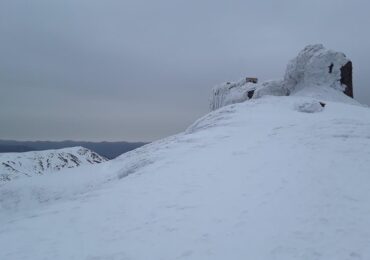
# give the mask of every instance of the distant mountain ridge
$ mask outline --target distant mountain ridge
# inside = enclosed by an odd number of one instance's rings
[[[22,177],[30,177],[36,175],[42,175],[46,173],[55,172],[65,168],[74,168],[82,165],[97,164],[107,161],[108,159],[84,147],[71,147],[67,148],[54,150],[37,151],[18,153],[4,153],[0,154],[0,181],[8,181]]]
[[[72,141],[68,140],[64,141],[27,141],[5,140],[0,140],[0,153],[17,152],[39,151],[53,149],[58,149],[70,147],[81,146],[91,150],[109,159],[112,159],[122,154],[137,148],[148,143],[146,142],[98,142],[76,141]]]

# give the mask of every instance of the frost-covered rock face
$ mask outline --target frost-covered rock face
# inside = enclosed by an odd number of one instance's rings
[[[266,81],[260,84],[254,84],[248,83],[244,80],[234,83],[228,83],[214,88],[212,94],[210,108],[214,110],[230,104],[243,102],[251,98],[260,98],[267,95],[278,96],[300,95],[313,97],[318,96],[325,99],[330,100],[336,99],[341,102],[349,99],[342,94],[345,93],[348,97],[353,97],[352,88],[352,62],[342,53],[326,49],[322,44],[307,45],[298,55],[298,56],[289,62],[283,80]],[[331,89],[336,91],[339,93],[332,93]]]
[[[324,48],[324,46],[320,44],[315,45],[310,45],[306,47],[299,53],[297,57],[288,64],[284,79],[285,86],[289,91],[293,93],[305,87],[316,86],[327,86],[343,92],[348,87],[341,83],[342,75],[341,68],[351,61],[342,53],[333,51]]]
[[[240,103],[252,98],[254,91],[256,87],[256,84],[248,82],[244,79],[237,82],[228,82],[215,87],[213,89],[210,102],[210,108],[212,111],[224,106],[236,103]]]
[[[268,81],[264,82],[258,86],[258,87],[255,91],[253,98],[259,98],[266,95],[281,96],[285,96],[289,95],[290,91],[285,86],[283,81],[281,80],[271,80],[273,81]]]

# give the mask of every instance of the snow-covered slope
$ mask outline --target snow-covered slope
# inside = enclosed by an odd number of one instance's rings
[[[0,153],[0,181],[7,181],[21,177],[39,175],[51,172],[55,172],[65,168],[74,168],[83,165],[100,163],[106,161],[107,159],[88,149],[81,147],[73,147],[54,150],[49,150],[29,152],[19,153]]]
[[[313,113],[302,112],[298,107],[317,102],[311,98],[292,97],[267,97],[224,107],[207,115],[198,121],[185,132],[145,146],[104,164],[67,170],[62,174],[15,180],[0,187],[0,259],[185,259],[279,259],[283,260],[310,259],[370,259],[370,108],[328,101],[324,109]]]
[[[339,90],[326,86],[318,90],[314,85],[301,90],[299,95],[281,96],[266,96],[222,107],[204,116],[182,133],[144,146],[105,163],[62,170],[63,174],[52,174],[4,182],[0,187],[0,259],[113,259],[148,260],[198,259],[223,260],[227,259],[280,260],[347,260],[370,259],[370,108],[349,101]]]

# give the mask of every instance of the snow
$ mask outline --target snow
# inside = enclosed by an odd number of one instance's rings
[[[146,260],[200,259],[221,260],[228,259],[329,260],[370,259],[370,125],[370,109],[343,94],[343,89],[338,80],[338,69],[348,61],[341,53],[326,50],[322,45],[307,46],[289,65],[283,80],[265,82],[261,84],[250,84],[243,80],[233,83],[227,83],[214,88],[211,99],[211,112],[195,122],[182,133],[154,142],[127,153],[113,160],[94,165],[85,165],[72,169],[64,168],[57,174],[47,174],[0,183],[0,259],[115,259]]]
[[[287,96],[291,93],[290,92],[284,85],[284,82],[281,80],[275,80],[271,81],[263,82],[256,90],[253,96],[253,98],[258,98],[262,97],[266,95],[281,96]]]
[[[341,67],[351,61],[342,53],[327,49],[321,44],[307,45],[298,55],[298,56],[288,64],[284,78],[285,86],[291,92],[297,91],[306,87],[315,86],[324,86],[333,88],[341,91],[345,91],[345,86],[342,86],[340,82],[341,74]]]
[[[323,106],[327,105],[326,104],[322,102],[322,103],[316,100],[309,100],[311,101],[304,102],[300,102],[295,105],[295,109],[299,112],[310,113],[315,113],[320,112],[323,110]]]
[[[345,102],[354,104],[358,102],[351,100],[340,93],[344,91],[347,86],[341,84],[341,67],[351,61],[342,53],[327,49],[321,44],[307,45],[296,57],[288,63],[285,74],[283,79],[279,80],[266,81],[259,84],[252,84],[242,80],[236,83],[225,84],[215,87],[212,94],[210,102],[210,107],[212,111],[227,105],[246,101],[250,99],[249,95],[251,90],[255,90],[252,97],[254,99],[269,95],[276,96],[286,96],[290,95],[309,96],[320,94],[322,99],[328,100]]]
[[[95,165],[63,170],[60,173],[20,179],[0,184],[0,259],[131,259],[136,260],[159,259],[280,259],[284,260],[309,259],[321,260],[370,259],[370,185],[370,109],[359,105],[328,100],[322,111],[314,113],[297,111],[297,107],[317,104],[317,98],[297,96],[264,96],[244,103],[234,104],[215,110],[197,121],[184,132],[150,144],[125,154],[114,160]]]
[[[330,87],[324,86],[306,86],[306,87],[297,91],[293,94],[294,96],[309,97],[317,99],[322,100],[337,102],[338,102],[355,105],[361,105],[359,102],[345,95],[341,92]]]
[[[213,88],[212,93],[210,100],[210,107],[211,111],[212,111],[224,106],[236,103],[240,103],[250,99],[251,97],[248,96],[249,93],[253,94],[253,92],[257,86],[253,83],[247,82],[246,79],[242,79],[236,82],[227,82]]]
[[[100,163],[106,161],[107,159],[88,149],[81,147],[71,147],[62,149],[38,151],[19,153],[0,153],[0,181],[8,181],[19,178],[52,173],[56,172],[64,168],[74,168],[83,165]]]

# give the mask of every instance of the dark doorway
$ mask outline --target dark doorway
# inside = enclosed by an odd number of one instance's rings
[[[345,65],[341,67],[341,78],[340,80],[341,84],[346,86],[345,90],[343,92],[348,96],[352,98],[353,98],[352,71],[352,62],[348,61]]]

